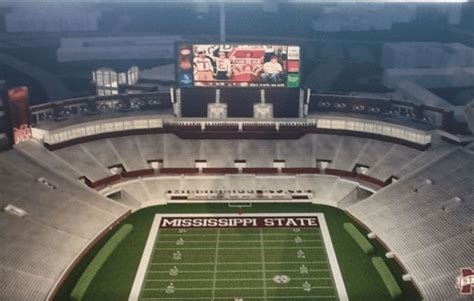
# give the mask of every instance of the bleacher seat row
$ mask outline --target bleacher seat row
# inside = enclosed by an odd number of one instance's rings
[[[293,140],[184,140],[170,134],[148,135],[120,137],[78,144],[54,151],[53,154],[72,165],[76,171],[94,181],[111,175],[109,168],[113,166],[121,165],[128,171],[150,168],[150,161],[161,160],[163,168],[195,168],[196,160],[205,162],[208,167],[235,167],[235,160],[244,160],[247,168],[255,168],[274,167],[275,161],[283,162],[286,168],[299,167],[316,167],[317,160],[329,162],[328,168],[350,171],[358,164],[369,167],[367,174],[383,181],[400,171],[406,173],[410,171],[409,162],[425,153],[418,150],[396,144],[371,139],[346,136],[315,134],[309,134],[299,139]]]

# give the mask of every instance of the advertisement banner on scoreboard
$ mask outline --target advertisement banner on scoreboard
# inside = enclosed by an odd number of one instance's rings
[[[32,134],[30,126],[30,117],[28,99],[28,94],[29,95],[27,87],[19,87],[8,90],[8,94],[10,107],[10,116],[12,124],[13,132],[14,143],[16,144],[20,142],[25,141],[31,138]]]
[[[267,87],[298,88],[300,84],[300,47],[285,45],[263,45],[256,44],[252,45],[234,44],[199,44],[183,43],[178,45],[177,68],[177,79],[179,87],[254,87],[263,88]]]

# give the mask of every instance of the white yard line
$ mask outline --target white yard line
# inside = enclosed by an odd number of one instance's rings
[[[208,297],[146,297],[144,298],[140,298],[140,300],[208,300]],[[281,299],[285,300],[300,299],[306,299],[309,297],[307,296],[273,296],[269,299]],[[324,295],[318,296],[312,295],[311,297],[318,299],[326,298],[336,298],[336,296],[334,295]],[[225,300],[229,300],[229,298],[227,297],[217,297],[215,299],[217,300],[221,299]],[[251,297],[251,299],[263,299],[266,297],[253,296],[255,297]]]
[[[263,284],[264,298],[264,300],[267,300],[267,293],[266,276],[265,257],[264,239],[263,234],[263,229],[260,229],[260,243],[262,263]]]
[[[216,244],[215,249],[215,253],[214,270],[212,288],[212,299],[210,300],[214,300],[215,296],[216,283],[217,277],[217,268],[219,248],[219,241],[220,229],[218,229],[217,232]]]
[[[172,263],[168,262],[169,263],[150,263],[150,265],[213,265],[213,262],[199,262],[197,263],[193,262],[187,263],[176,262]],[[275,262],[270,262],[266,261],[266,264],[292,264],[297,263],[302,264],[323,263],[328,263],[325,261],[291,261],[279,262],[281,261]],[[255,264],[257,265],[262,263],[260,262],[219,262],[216,264],[221,265],[231,265],[236,264],[240,265],[245,264]]]
[[[259,287],[228,287],[224,288],[216,288],[215,290],[219,291],[224,290],[260,290],[263,288]],[[267,287],[266,290],[280,290],[284,289],[286,290],[293,289],[302,290],[302,286],[296,286],[290,287],[292,286],[284,287],[276,286],[274,287]],[[199,291],[197,290],[204,291],[212,290],[214,289],[210,287],[208,288],[175,288],[175,291]],[[164,291],[167,289],[161,288],[145,288],[142,290],[147,291]],[[333,288],[332,284],[331,286],[313,286],[310,288],[315,289],[320,289]],[[265,296],[264,299],[266,299]]]
[[[300,270],[298,269],[291,270],[285,269],[271,270],[273,269],[266,269],[267,272],[300,272]],[[180,274],[189,273],[210,273],[215,271],[213,270],[200,270],[198,271],[180,271]],[[243,272],[261,272],[261,270],[260,269],[254,270],[243,270],[233,269],[232,271],[236,273]],[[148,273],[164,273],[168,274],[170,272],[168,271],[148,271]],[[328,269],[311,269],[311,272],[316,271],[331,271]]]
[[[190,282],[209,281],[213,281],[213,288],[215,288],[215,281],[253,281],[272,280],[272,278],[262,278],[258,277],[260,278],[221,278],[217,279],[215,278],[211,278],[203,279],[205,278],[191,279],[173,279],[172,282]],[[330,280],[333,278],[329,277],[307,277],[303,278],[291,278],[291,280]],[[144,281],[149,282],[170,282],[169,278],[164,280],[158,279],[147,279]],[[263,272],[260,269],[259,272]]]
[[[221,240],[222,243],[234,243],[251,242],[260,243],[261,239],[257,240]],[[216,242],[212,241],[192,241],[184,240],[184,243],[203,243],[203,244],[207,243],[211,244]],[[264,241],[270,243],[273,242],[294,242],[294,240],[290,239],[288,240],[266,240]],[[172,240],[161,241],[163,240],[159,241],[159,244],[168,244],[170,243],[175,244],[176,242],[175,240],[171,241]],[[319,239],[315,240],[311,240],[307,239],[309,240],[303,240],[303,242],[320,242],[323,240]],[[156,249],[162,249],[158,247],[157,247]]]
[[[301,246],[299,247],[266,247],[266,249],[290,250],[296,249],[297,250],[302,248],[307,249],[324,249],[324,247],[309,247]],[[219,249],[223,250],[258,250],[262,248],[260,247],[224,247]],[[215,250],[215,248],[207,248],[189,247],[185,248],[181,247],[179,251],[190,250]],[[172,250],[176,250],[177,246],[173,248],[159,248],[156,250],[165,250],[163,251]]]

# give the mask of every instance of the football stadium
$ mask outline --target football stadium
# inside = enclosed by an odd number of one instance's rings
[[[0,300],[11,301],[203,301],[392,301],[474,301],[474,2],[462,0],[429,1],[375,0],[256,0],[242,1],[220,0],[1,0],[0,13]]]

